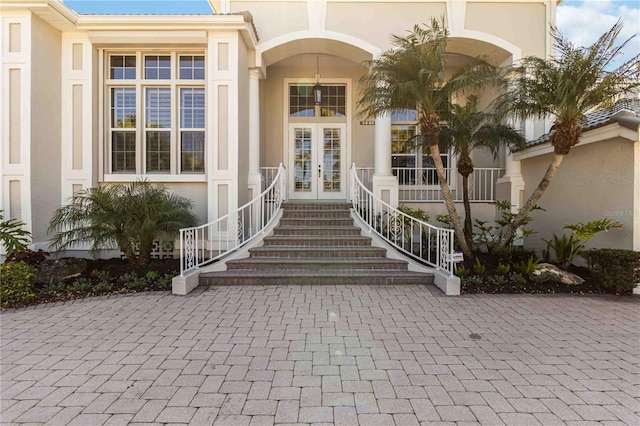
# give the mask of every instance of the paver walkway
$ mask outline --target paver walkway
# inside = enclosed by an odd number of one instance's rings
[[[1,423],[16,423],[89,425],[151,423],[231,424],[235,425],[285,423],[392,424],[402,425],[447,423],[496,425],[607,424],[640,425],[640,297],[576,296],[483,296],[445,297],[432,286],[249,286],[200,289],[185,298],[162,292],[92,299],[1,313]]]

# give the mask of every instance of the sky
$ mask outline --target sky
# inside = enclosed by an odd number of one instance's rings
[[[636,0],[565,0],[557,7],[557,25],[560,31],[571,41],[576,45],[585,46],[594,42],[599,36],[612,27],[619,18],[623,17],[624,27],[619,41],[625,40],[633,35],[638,34],[628,45],[619,63],[629,59],[640,52],[640,1]],[[182,13],[186,14],[211,13],[207,0],[139,0],[135,1],[123,0],[65,0],[66,4],[79,13],[116,14],[139,13],[171,14]]]

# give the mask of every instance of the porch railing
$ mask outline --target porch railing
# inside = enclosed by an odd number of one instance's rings
[[[440,228],[414,218],[394,208],[390,205],[379,199],[364,185],[359,175],[360,170],[353,163],[350,173],[351,200],[354,211],[369,227],[370,231],[375,232],[401,252],[422,262],[453,275],[453,269],[452,256],[454,248],[454,230]]]
[[[393,174],[398,177],[399,187],[399,202],[444,202],[440,188],[435,168],[393,168]],[[469,179],[470,202],[494,202],[496,196],[495,192],[496,182],[505,173],[503,168],[475,168]],[[463,202],[462,176],[458,174],[456,169],[448,168],[445,172],[449,180],[454,201]],[[373,168],[358,168],[357,172],[360,179],[368,188],[372,189]]]
[[[262,176],[264,181],[265,187],[270,185],[273,181],[277,174],[279,169],[278,167],[261,167],[260,170]]]
[[[219,259],[242,246],[253,239],[259,234],[272,222],[286,197],[286,170],[281,163],[271,182],[260,195],[234,211],[227,214],[212,222],[192,228],[185,228],[180,230],[180,255],[181,275]]]

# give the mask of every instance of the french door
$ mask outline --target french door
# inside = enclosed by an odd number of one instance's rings
[[[346,159],[345,155],[346,135],[346,123],[289,123],[289,198],[294,199],[346,199]]]

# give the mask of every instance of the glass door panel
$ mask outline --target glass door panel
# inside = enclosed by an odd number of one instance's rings
[[[290,198],[295,199],[345,199],[346,195],[345,186],[346,171],[345,152],[345,144],[346,124],[325,124],[313,123],[311,124],[290,124],[289,129],[290,163]]]

